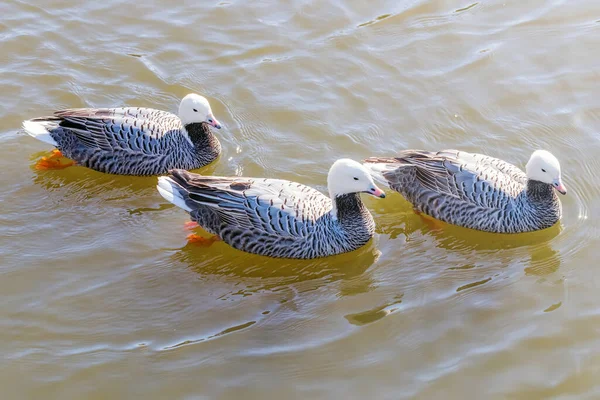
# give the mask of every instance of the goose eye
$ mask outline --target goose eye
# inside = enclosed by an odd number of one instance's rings
[[[194,112],[198,112],[198,110],[194,108],[193,110]]]
[[[360,179],[357,177],[352,178],[357,181]]]
[[[211,117],[210,119],[209,117],[208,122],[212,123],[213,121]]]
[[[542,172],[544,172],[545,174],[546,170],[542,168],[542,170],[541,168]]]

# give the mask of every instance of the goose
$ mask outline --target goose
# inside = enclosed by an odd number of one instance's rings
[[[416,210],[444,222],[476,230],[499,233],[519,233],[540,230],[553,226],[560,220],[562,213],[561,204],[556,192],[566,195],[567,190],[562,181],[559,161],[547,150],[535,150],[526,165],[526,172],[505,161],[485,155],[454,150],[432,152],[417,150],[406,150],[392,158],[371,157],[363,161],[363,165],[369,169],[374,178],[398,192],[413,205]]]
[[[220,129],[221,125],[214,117],[208,100],[202,96],[191,93],[182,99],[179,108],[179,117],[169,112],[148,108],[131,107],[113,108],[91,108],[67,109],[55,112],[53,116],[36,118],[22,122],[24,131],[31,136],[57,148],[51,157],[42,159],[38,165],[39,169],[60,168],[66,166],[57,159],[63,155],[80,165],[105,173],[125,175],[154,175],[163,174],[173,168],[194,169],[207,165],[217,158],[221,150],[220,143],[211,131],[210,126]]]
[[[299,183],[278,179],[204,176],[179,169],[171,170],[168,176],[159,177],[157,189],[166,200],[190,213],[191,219],[207,231],[217,236],[230,246],[246,252],[278,258],[310,259],[334,255],[355,250],[366,244],[374,234],[375,223],[370,213],[361,201],[360,193],[366,193],[379,198],[385,198],[384,192],[376,186],[367,169],[357,162],[349,159],[340,159],[333,164],[328,173],[329,196]]]

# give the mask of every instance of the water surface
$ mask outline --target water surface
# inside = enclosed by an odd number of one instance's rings
[[[379,398],[597,398],[600,394],[599,232],[597,222],[600,209],[600,89],[599,85],[600,3],[593,1],[466,2],[437,0],[391,1],[200,1],[183,4],[157,0],[143,4],[117,1],[9,0],[0,6],[0,253],[0,382],[4,398],[157,398]],[[166,203],[155,190],[156,179],[104,175],[78,166],[58,171],[37,171],[32,165],[51,148],[21,133],[20,121],[66,107],[132,105],[176,111],[179,99],[192,90],[206,95],[224,128],[217,132],[224,148],[220,159],[199,173],[275,177],[298,181],[325,190],[327,169],[336,158],[387,155],[404,148],[438,149],[455,148],[501,157],[523,168],[533,150],[544,147],[559,157],[569,195],[563,198],[563,223],[543,232],[513,236],[484,234],[450,226],[432,226],[413,213],[409,204],[393,192],[385,200],[365,199],[378,225],[376,238],[355,253],[314,261],[274,260],[238,252],[219,242],[208,248],[186,244],[186,213]]]

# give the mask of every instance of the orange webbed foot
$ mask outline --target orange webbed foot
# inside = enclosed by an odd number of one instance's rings
[[[184,224],[184,228],[187,230],[192,230],[199,227],[199,225],[197,222],[193,221],[189,221]]]
[[[191,234],[187,236],[188,243],[191,244],[202,247],[208,247],[214,243],[220,241],[220,237],[219,237],[215,235],[208,238],[205,238],[195,234]]]
[[[63,157],[63,155],[61,151],[57,149],[53,149],[55,150],[52,150],[51,155],[47,158],[52,159]]]
[[[51,156],[49,157],[43,157],[36,163],[35,168],[39,170],[63,169],[75,165],[75,161],[69,160],[61,163],[61,160]]]
[[[35,168],[38,170],[63,169],[72,166],[76,164],[75,161],[68,159],[64,157],[61,151],[55,148],[48,156],[44,156],[36,163]]]

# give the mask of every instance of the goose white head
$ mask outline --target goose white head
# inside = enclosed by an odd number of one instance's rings
[[[381,198],[385,198],[385,193],[379,188],[375,184],[371,175],[368,170],[359,163],[350,159],[339,159],[331,167],[328,174],[328,188],[332,199],[346,194],[357,193],[366,193]]]
[[[559,162],[557,158],[549,152],[544,150],[536,150],[531,156],[526,166],[526,172],[528,179],[550,184],[560,193],[564,195],[567,193],[567,189],[563,184],[561,178],[561,171]]]
[[[185,96],[182,100],[179,107],[179,116],[184,126],[193,123],[198,123],[205,122],[218,129],[221,129],[221,125],[213,115],[209,102],[205,97],[193,93]]]

